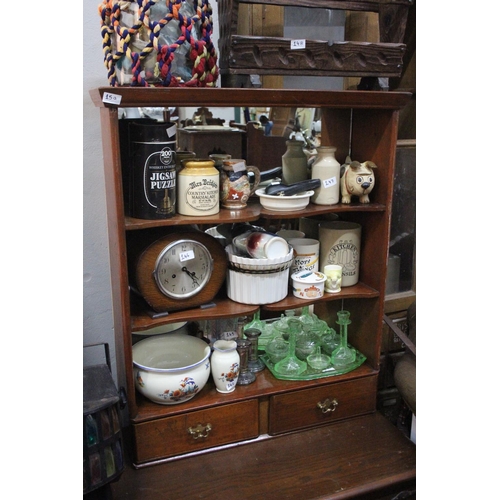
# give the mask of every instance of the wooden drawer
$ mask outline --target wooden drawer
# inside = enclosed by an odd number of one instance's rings
[[[372,376],[345,382],[334,383],[319,387],[297,391],[271,397],[269,412],[269,434],[273,435],[327,423],[340,419],[375,411],[376,405],[377,376]],[[323,410],[318,405],[324,405]]]
[[[259,434],[258,399],[238,403],[225,405],[214,408],[190,412],[180,415],[133,425],[136,455],[134,460],[137,464],[169,457],[257,437]],[[200,436],[192,435],[188,429],[195,429],[200,424]],[[211,429],[207,432],[205,427],[210,424]]]

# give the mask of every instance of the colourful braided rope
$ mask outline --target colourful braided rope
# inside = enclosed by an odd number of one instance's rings
[[[101,20],[102,47],[109,85],[114,86],[123,85],[125,79],[132,86],[215,86],[219,74],[217,64],[217,53],[211,40],[212,30],[212,9],[208,0],[137,0],[133,1],[103,0],[98,9]],[[161,43],[160,36],[169,23],[176,23],[180,32],[176,41],[170,44]],[[179,64],[187,66],[191,71],[191,78],[184,82],[180,76],[172,74],[172,65],[174,60]],[[156,4],[164,6],[167,13],[161,19],[152,20],[152,9]],[[196,13],[191,17],[182,14],[181,9],[184,3],[190,4]],[[179,53],[179,48],[184,46],[189,47],[189,57],[184,61]],[[127,20],[134,19],[133,26],[126,26],[123,20],[124,16]],[[150,61],[156,54],[156,60],[152,66]],[[135,49],[138,45],[143,45],[139,50]]]

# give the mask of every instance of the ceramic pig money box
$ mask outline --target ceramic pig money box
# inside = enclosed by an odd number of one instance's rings
[[[373,161],[366,161],[362,163],[356,161],[351,161],[350,157],[346,157],[346,162],[342,165],[340,173],[341,202],[345,204],[351,203],[351,197],[355,196],[359,197],[359,203],[369,203],[369,194],[373,189],[375,182],[375,178],[373,169],[377,167]]]

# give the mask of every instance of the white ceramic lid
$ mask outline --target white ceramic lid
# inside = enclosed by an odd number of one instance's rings
[[[320,272],[314,271],[301,270],[293,274],[291,278],[295,281],[302,283],[308,284],[319,283],[326,281],[326,275]]]

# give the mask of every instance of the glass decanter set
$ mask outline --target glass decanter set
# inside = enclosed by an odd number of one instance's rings
[[[350,371],[364,362],[365,357],[355,349],[348,344],[348,326],[351,322],[349,312],[342,310],[337,313],[338,318],[339,332],[332,328],[325,322],[309,311],[309,305],[302,308],[300,316],[295,316],[287,313],[273,323],[274,333],[263,349],[265,353],[264,360],[273,373],[289,378],[295,377],[308,379],[309,374],[313,379],[322,374],[329,375]]]
[[[349,312],[344,310],[337,312],[339,331],[335,330],[309,310],[309,306],[304,306],[298,316],[292,311],[287,311],[278,319],[265,321],[260,319],[260,310],[255,313],[252,320],[239,329],[237,341],[237,350],[240,356],[240,371],[236,385],[246,385],[256,381],[256,374],[268,367],[277,378],[304,380],[345,373],[359,367],[366,358],[348,343],[348,326],[351,322]],[[264,351],[265,355],[259,356],[259,351]]]

